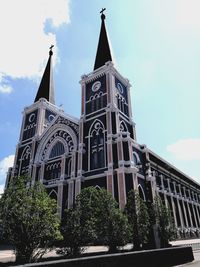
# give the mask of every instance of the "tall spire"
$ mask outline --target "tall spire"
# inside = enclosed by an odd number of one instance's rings
[[[102,9],[100,13],[101,13],[101,18],[102,22],[101,23],[101,27],[99,39],[98,45],[95,62],[94,66],[94,70],[102,66],[108,61],[112,61],[111,50],[110,50],[108,38],[105,25],[105,18],[106,18],[104,13],[105,9],[106,8]]]
[[[44,73],[42,78],[41,81],[37,94],[34,102],[37,102],[40,98],[44,98],[48,101],[53,104],[55,104],[54,93],[53,77],[52,68],[51,58],[53,54],[52,48],[55,46],[51,45],[49,53],[49,57]]]

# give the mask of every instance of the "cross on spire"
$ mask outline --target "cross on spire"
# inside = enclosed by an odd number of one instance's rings
[[[54,93],[53,77],[52,68],[52,63],[51,61],[53,53],[52,49],[54,46],[55,45],[51,45],[49,49],[49,57],[45,70],[43,74],[39,88],[34,102],[37,102],[40,98],[44,98],[49,102],[53,104],[55,104]]]
[[[103,13],[106,9],[107,8],[102,8],[101,12],[100,10],[101,18],[103,21],[105,18],[105,14]]]
[[[100,32],[99,39],[96,56],[95,60],[94,69],[95,70],[102,66],[107,62],[112,60],[111,50],[110,49],[109,42],[106,30],[105,21],[105,16],[103,12],[107,9],[106,8],[102,8],[101,12],[100,10],[101,18],[101,28]]]
[[[105,8],[101,8],[103,9],[99,12],[102,13],[107,9]]]
[[[49,48],[49,54],[50,56],[53,55],[53,51],[52,50],[54,46],[55,45],[51,45]]]

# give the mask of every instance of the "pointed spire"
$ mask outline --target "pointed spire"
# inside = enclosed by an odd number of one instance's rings
[[[53,54],[52,48],[55,46],[51,45],[49,53],[49,57],[44,73],[42,78],[41,81],[37,94],[34,102],[37,102],[40,98],[44,98],[48,101],[53,104],[55,104],[54,93],[53,78],[52,67],[51,58]]]
[[[94,70],[102,66],[108,61],[112,61],[111,50],[110,50],[108,38],[105,25],[105,14],[102,13],[107,9],[103,8],[105,9],[102,9],[100,13],[101,13],[101,20],[102,20],[100,33],[98,45],[95,62],[94,66]]]

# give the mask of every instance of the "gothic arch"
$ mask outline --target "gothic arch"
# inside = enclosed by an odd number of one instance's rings
[[[101,190],[101,187],[98,185],[97,184],[94,188],[98,190]]]
[[[90,127],[89,131],[89,135],[88,150],[89,154],[88,169],[92,170],[105,167],[106,154],[105,147],[105,128],[103,124],[100,120],[96,119],[92,124]]]
[[[133,161],[135,166],[139,165],[140,163],[141,165],[140,159],[137,153],[134,151],[133,154]]]
[[[52,157],[50,157],[52,152],[54,151],[52,151],[58,143],[61,143],[63,145],[64,149],[63,153],[62,153],[61,152],[63,151],[60,151],[60,153],[59,152],[57,152],[57,157],[58,155],[59,154],[67,154],[69,153],[68,145],[67,144],[64,140],[64,139],[60,137],[56,137],[48,147],[48,149],[46,153],[46,157],[44,158],[48,159],[56,157],[52,155]]]
[[[93,131],[98,131],[101,127],[105,132],[105,128],[104,125],[100,120],[96,119],[91,125],[89,130],[89,134],[90,138]]]
[[[123,120],[122,122],[121,120],[119,128],[120,130],[120,132],[128,132],[128,129],[126,124]]]
[[[23,174],[28,172],[28,167],[31,155],[31,148],[28,144],[23,150],[23,153],[22,151],[19,167],[19,174]]]
[[[31,149],[29,145],[27,145],[24,149],[22,153],[21,158],[23,160],[29,159],[31,155]]]
[[[57,193],[54,189],[50,191],[52,192],[49,193],[49,197],[51,197],[51,198],[56,200],[57,202]]]
[[[141,185],[139,183],[138,188],[138,190],[140,198],[142,198],[145,202],[146,200],[146,199],[144,191]]]
[[[65,153],[70,153],[77,150],[78,141],[75,133],[72,129],[72,128],[66,125],[62,124],[55,124],[41,137],[41,141],[38,147],[35,158],[35,162],[40,162],[46,159],[48,159],[50,151],[57,141],[59,141],[63,143],[65,149]]]

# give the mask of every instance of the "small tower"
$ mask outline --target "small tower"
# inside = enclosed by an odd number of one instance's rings
[[[52,66],[52,58],[53,54],[51,45],[49,53],[49,58],[36,95],[34,103],[24,109],[20,136],[16,151],[14,166],[9,171],[6,184],[8,186],[10,178],[14,179],[22,175],[27,175],[31,177],[33,184],[36,180],[42,182],[46,188],[49,195],[53,198],[57,200],[58,206],[58,211],[61,217],[63,210],[73,204],[73,198],[74,178],[76,174],[76,157],[78,145],[78,120],[64,113],[65,112],[55,105]]]
[[[30,106],[25,108],[23,112],[23,117],[19,142],[17,146],[16,151],[14,165],[12,169],[12,173],[8,174],[11,176],[18,176],[27,174],[31,176],[33,171],[33,165],[32,165],[35,153],[36,140],[40,137],[47,126],[53,119],[56,113],[53,111],[54,99],[53,75],[52,72],[52,56],[53,54],[51,46],[49,53],[49,57],[38,91],[34,103]],[[45,108],[49,102],[50,109]]]
[[[82,188],[91,185],[103,187],[107,189],[119,201],[119,205],[122,209],[126,202],[126,193],[133,188],[135,170],[133,162],[133,144],[136,139],[134,124],[132,120],[130,89],[131,86],[128,80],[121,75],[116,69],[114,65],[106,30],[104,8],[101,12],[101,27],[94,68],[93,72],[82,76],[81,82],[82,88],[82,111],[80,123],[78,174],[82,181]]]

